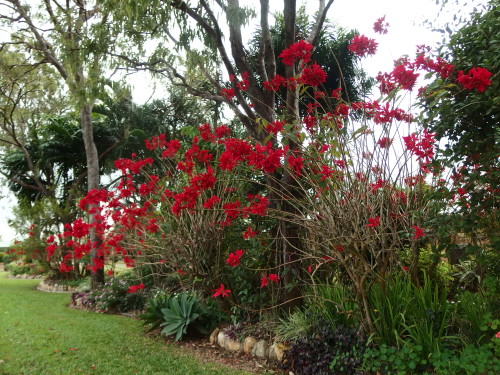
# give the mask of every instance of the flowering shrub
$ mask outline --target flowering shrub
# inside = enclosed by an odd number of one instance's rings
[[[94,223],[88,224],[80,218],[67,226],[58,246],[52,243],[46,248],[49,260],[62,245],[66,254],[60,270],[71,269],[70,261],[88,258],[91,248],[97,246],[97,258],[89,260],[93,273],[104,266],[103,258],[111,256],[121,257],[127,266],[146,265],[153,267],[158,274],[177,276],[181,285],[199,283],[204,292],[224,303],[242,303],[241,287],[249,288],[270,306],[283,300],[293,287],[340,276],[351,283],[366,331],[374,331],[367,295],[368,283],[384,281],[391,272],[407,266],[401,262],[401,252],[406,248],[413,250],[408,272],[416,278],[420,245],[430,234],[426,227],[426,193],[435,188],[428,184],[430,173],[439,174],[431,165],[435,152],[434,134],[418,127],[412,114],[402,109],[391,99],[398,90],[413,90],[421,70],[460,83],[467,89],[476,89],[488,84],[485,71],[473,71],[468,81],[443,59],[425,56],[425,50],[420,50],[415,59],[405,58],[396,61],[393,71],[377,76],[382,100],[346,103],[337,89],[329,95],[317,89],[326,79],[325,71],[311,59],[312,46],[305,40],[286,48],[280,55],[285,65],[301,64],[296,77],[287,78],[276,76],[261,85],[272,93],[282,86],[296,93],[307,112],[294,122],[283,118],[270,122],[259,118],[260,132],[268,134],[261,143],[249,138],[234,138],[228,126],[204,124],[195,129],[187,129],[182,140],[170,139],[164,134],[152,137],[146,143],[150,156],[116,160],[115,167],[122,175],[114,190],[94,190],[81,200],[79,207],[94,217]],[[115,302],[115,294],[140,295],[140,285],[109,286],[92,296],[97,308],[109,309]],[[374,40],[358,35],[353,38],[349,50],[359,56],[375,53],[377,44]],[[244,91],[248,86],[248,73],[244,73],[240,82],[230,77],[236,88]],[[92,244],[87,238],[91,227],[102,241]],[[231,102],[236,92],[223,88],[224,99]],[[385,25],[380,19],[377,32],[383,32]]]
[[[124,312],[132,310],[139,310],[143,308],[145,301],[145,295],[141,292],[144,288],[144,284],[131,285],[132,282],[117,278],[112,278],[99,287],[78,297],[83,297],[83,305],[88,308],[95,309],[107,312]]]

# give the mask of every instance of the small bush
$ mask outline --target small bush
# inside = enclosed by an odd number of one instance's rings
[[[8,269],[11,274],[11,275],[15,276],[23,274],[31,274],[33,266],[35,265],[24,263],[16,262],[12,262],[8,264]]]
[[[221,320],[225,319],[225,315],[221,313],[216,304],[211,300],[204,301],[199,294],[187,291],[169,297],[166,301],[167,307],[160,309],[163,316],[163,322],[159,325],[163,327],[161,333],[168,336],[175,335],[175,341],[181,340],[188,333],[188,327],[191,332],[195,332],[203,334],[208,334]]]
[[[491,375],[500,373],[500,360],[487,345],[479,347],[470,345],[465,347],[463,351],[458,353],[453,351],[448,350],[441,353],[435,353],[431,356],[430,361],[434,368],[435,373],[439,375],[464,375],[491,374]]]
[[[348,328],[341,326],[333,328],[325,321],[321,320],[315,328],[305,337],[298,340],[285,352],[284,361],[284,367],[297,375],[304,375],[355,374],[359,373],[357,369],[362,364],[362,357],[365,350],[365,340],[356,329]]]
[[[138,317],[143,321],[143,326],[147,328],[147,332],[150,332],[160,327],[160,326],[164,321],[164,317],[162,309],[169,307],[169,302],[173,295],[159,292],[155,295],[146,302],[145,307],[145,312]]]
[[[84,301],[83,304],[88,308],[92,308],[108,312],[125,312],[135,310],[142,310],[146,300],[145,295],[141,290],[134,293],[129,293],[129,288],[133,283],[130,281],[126,281],[119,278],[112,278],[104,284],[92,291],[85,293],[83,297]]]

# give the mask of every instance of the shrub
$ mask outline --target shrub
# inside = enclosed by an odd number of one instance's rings
[[[363,362],[360,368],[368,373],[387,374],[409,374],[416,373],[427,365],[427,361],[421,358],[422,347],[418,346],[412,348],[405,346],[400,349],[383,344],[382,346],[368,348],[363,355]]]
[[[145,305],[145,312],[138,317],[143,321],[143,326],[147,327],[147,332],[150,332],[160,327],[164,320],[164,315],[161,309],[168,308],[170,300],[173,296],[170,294],[157,293],[157,294],[148,300]]]
[[[436,374],[441,375],[464,375],[491,374],[491,375],[500,373],[500,360],[488,346],[484,345],[479,347],[473,346],[466,346],[460,354],[450,350],[445,351],[442,353],[435,353],[429,358],[434,368]]]
[[[357,374],[357,368],[362,364],[362,356],[365,350],[365,340],[356,329],[348,328],[341,326],[333,328],[324,320],[320,320],[316,327],[306,336],[297,340],[285,353],[284,360],[284,367],[297,375],[302,375],[317,374],[321,375],[334,374]]]
[[[31,264],[22,263],[18,262],[12,262],[8,264],[8,269],[10,273],[14,276],[22,274],[29,274],[31,271]]]
[[[198,294],[191,292],[182,292],[169,297],[166,301],[167,306],[160,310],[163,315],[163,322],[159,325],[163,327],[161,333],[168,336],[175,335],[175,341],[181,340],[188,332],[188,328],[202,334],[208,334],[220,321],[222,316],[214,303],[204,302]]]
[[[133,293],[129,293],[132,282],[117,278],[111,278],[111,279],[97,288],[87,293],[86,292],[84,305],[89,308],[93,308],[109,312],[124,312],[134,310],[139,310],[144,307],[145,299],[144,293],[139,290]]]

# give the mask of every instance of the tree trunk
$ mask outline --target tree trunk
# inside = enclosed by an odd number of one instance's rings
[[[81,112],[81,126],[82,130],[87,162],[87,190],[89,191],[100,188],[99,162],[97,149],[93,138],[92,109],[93,106],[90,102],[83,105]],[[91,266],[95,266],[103,261],[103,255],[98,252],[100,240],[95,230],[92,226],[96,221],[96,214],[90,214],[89,219],[89,223],[91,226],[90,233],[91,249],[90,253],[91,261]],[[104,282],[104,269],[101,267],[96,267],[96,270],[92,274],[91,288],[93,289],[100,283]]]

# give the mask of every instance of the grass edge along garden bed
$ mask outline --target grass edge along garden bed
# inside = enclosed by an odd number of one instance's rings
[[[39,280],[30,280],[8,279],[5,272],[0,272],[0,318],[2,325],[0,332],[0,375],[17,375],[26,374],[49,375],[104,374],[108,375],[139,374],[149,375],[160,374],[204,374],[215,373],[224,375],[249,374],[239,370],[235,370],[200,361],[182,353],[173,345],[165,345],[161,338],[154,338],[144,335],[140,321],[117,315],[98,314],[87,311],[67,308],[68,302],[68,294],[45,293],[34,290]]]

